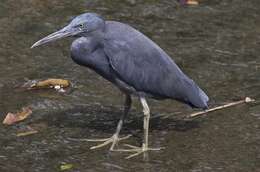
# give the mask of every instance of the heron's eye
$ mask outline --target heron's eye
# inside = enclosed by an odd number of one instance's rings
[[[84,29],[85,25],[82,23],[83,24],[79,24],[79,26],[78,26],[80,30]]]

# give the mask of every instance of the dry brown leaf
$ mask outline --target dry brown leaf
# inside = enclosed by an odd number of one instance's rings
[[[24,107],[21,112],[14,113],[10,113],[10,111],[6,116],[3,122],[3,124],[9,125],[13,125],[12,124],[23,120],[27,118],[32,112],[33,111],[29,108],[31,107]]]
[[[187,0],[186,3],[188,5],[198,5],[200,3],[196,0]]]
[[[68,80],[60,79],[48,79],[46,80],[40,81],[31,85],[30,88],[33,89],[51,88],[60,87],[60,88],[64,88],[69,87],[70,83]]]

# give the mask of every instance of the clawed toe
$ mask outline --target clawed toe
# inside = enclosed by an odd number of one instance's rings
[[[89,149],[95,149],[103,147],[111,143],[112,144],[110,148],[111,152],[112,150],[113,152],[114,148],[119,141],[127,139],[132,136],[130,135],[128,135],[124,137],[120,138],[119,138],[115,133],[112,137],[103,139],[85,139],[86,141],[93,142],[104,142],[95,146],[93,146]]]
[[[141,147],[139,147],[127,144],[124,144],[124,146],[131,148],[129,149],[117,149],[113,151],[124,152],[134,152],[134,153],[129,155],[129,156],[126,157],[126,159],[129,159],[136,156],[140,155],[142,153],[146,153],[148,151],[158,151],[164,149],[164,147],[156,148],[149,148],[145,146]]]

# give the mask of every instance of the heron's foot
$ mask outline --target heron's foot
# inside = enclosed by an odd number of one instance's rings
[[[131,158],[139,155],[143,153],[146,153],[148,151],[158,151],[164,149],[164,147],[154,148],[148,148],[145,144],[144,146],[144,143],[142,147],[139,147],[127,144],[124,144],[124,146],[131,148],[129,149],[117,149],[113,151],[128,152],[134,152],[134,153],[129,155],[129,156],[126,157],[126,159],[130,159]]]
[[[93,142],[104,142],[95,146],[93,146],[89,149],[95,149],[103,147],[111,143],[112,143],[111,148],[110,146],[110,151],[113,151],[115,146],[116,146],[119,141],[127,139],[132,136],[130,135],[128,135],[124,137],[120,138],[119,138],[117,134],[114,134],[112,137],[103,139],[86,139],[86,141]]]

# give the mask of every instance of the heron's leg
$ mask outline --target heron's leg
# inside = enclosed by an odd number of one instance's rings
[[[113,151],[114,149],[114,148],[119,141],[122,140],[129,138],[131,135],[126,136],[121,138],[119,138],[119,134],[123,125],[124,120],[128,113],[131,107],[132,100],[130,95],[126,95],[124,107],[124,111],[120,118],[120,119],[117,125],[116,132],[114,133],[112,137],[104,139],[87,139],[87,141],[99,142],[103,142],[104,143],[94,146],[93,146],[89,149],[96,149],[107,145],[111,143],[112,143],[110,150]]]
[[[145,98],[144,97],[140,97],[140,100],[143,107],[144,118],[143,125],[144,135],[143,140],[142,147],[138,147],[126,144],[124,145],[131,148],[132,149],[118,149],[117,151],[134,152],[136,152],[135,153],[125,158],[131,158],[138,155],[142,153],[144,153],[151,150],[160,150],[164,148],[149,148],[148,146],[148,142],[149,126],[150,114],[150,110]]]
[[[143,124],[144,135],[142,147],[144,150],[148,149],[148,142],[149,128],[150,112],[150,110],[145,98],[141,97],[140,100],[143,107],[143,111],[144,115]]]

